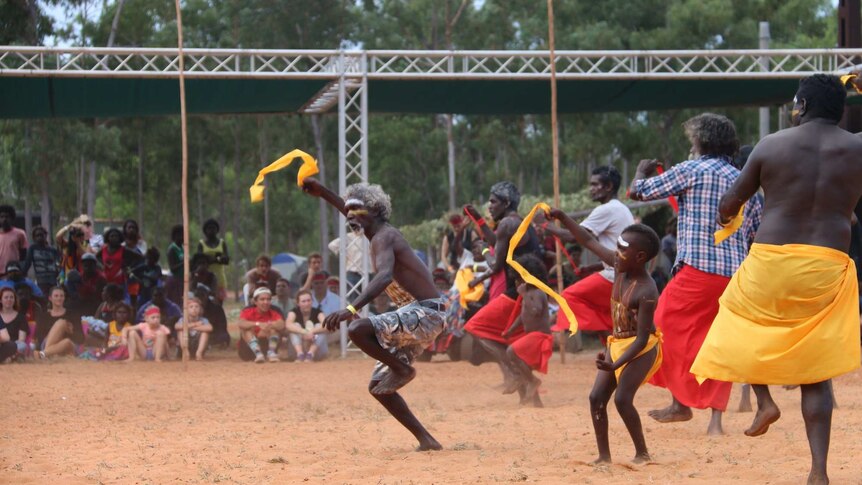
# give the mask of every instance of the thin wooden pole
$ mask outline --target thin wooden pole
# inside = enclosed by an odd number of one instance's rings
[[[187,119],[185,87],[182,18],[180,0],[175,0],[175,4],[177,20],[178,46],[178,58],[181,116],[182,160],[182,185],[181,189],[183,232],[183,322],[181,344],[183,362],[189,362],[188,347],[188,318],[187,303],[189,288],[190,269],[189,264],[189,223],[188,200],[188,152]]]
[[[548,20],[548,29],[551,81],[551,122],[552,138],[554,206],[560,208],[559,165],[559,147],[557,117],[557,93],[555,47],[553,0],[547,0]],[[558,293],[562,293],[564,286],[563,282],[562,259],[559,243],[555,247],[556,256],[557,282]],[[560,361],[564,364],[566,360],[566,335],[564,330],[560,335]],[[559,220],[555,223],[559,227]]]

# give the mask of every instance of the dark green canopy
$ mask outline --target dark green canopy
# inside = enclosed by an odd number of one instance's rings
[[[0,77],[0,118],[129,117],[179,114],[179,88],[177,79],[120,78],[13,77]],[[777,105],[791,100],[798,86],[796,79],[755,80],[751,79],[674,79],[670,80],[558,80],[558,109],[560,113],[648,110],[705,107]],[[545,80],[385,79],[368,79],[369,112],[410,113],[505,114],[548,113],[550,105],[550,84]],[[187,79],[187,105],[189,114],[240,113],[295,113],[327,84],[328,80],[286,79],[195,79]]]

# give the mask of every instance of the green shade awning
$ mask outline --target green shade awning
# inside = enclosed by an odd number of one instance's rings
[[[179,114],[179,83],[174,79],[31,77],[0,77],[0,118],[131,117]],[[794,79],[755,80],[751,79],[673,80],[567,80],[558,82],[558,109],[560,113],[651,110],[708,107],[776,105],[791,101],[799,82]],[[549,113],[550,89],[548,81],[536,80],[441,79],[404,80],[397,79],[369,79],[368,84],[369,112],[408,113],[508,114]],[[195,79],[187,79],[187,101],[189,114],[244,113],[295,113],[327,84],[328,80],[288,79],[269,80],[255,79]]]

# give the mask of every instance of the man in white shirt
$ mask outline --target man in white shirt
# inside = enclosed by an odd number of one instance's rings
[[[589,190],[592,200],[600,203],[580,225],[597,238],[601,245],[610,249],[615,249],[618,237],[626,227],[634,223],[634,219],[628,207],[618,200],[618,193],[621,183],[621,176],[618,170],[611,166],[602,166],[593,170],[590,179]],[[613,266],[603,265],[603,271],[591,275],[566,288],[562,294],[577,318],[579,330],[598,332],[603,338],[612,332],[612,323],[610,309],[610,302],[614,276]],[[569,323],[564,314],[559,312],[553,331],[563,331],[569,329]],[[548,230],[565,242],[571,239],[569,232],[549,225]]]
[[[361,232],[361,230],[351,230],[346,233],[346,255],[345,260],[348,295],[347,300],[352,301],[358,296],[362,289],[358,284],[361,280],[363,270],[362,265],[362,254],[368,252],[368,241]],[[340,250],[340,238],[336,238],[328,244],[328,248],[333,254],[338,255]]]

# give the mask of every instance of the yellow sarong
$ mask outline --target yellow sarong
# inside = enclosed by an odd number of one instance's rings
[[[754,244],[749,254],[732,278],[720,300],[720,309],[690,370],[700,382],[708,378],[721,381],[773,385],[816,384],[860,367],[860,331],[858,286],[854,262],[844,252],[824,247],[794,244],[782,245]]]
[[[661,332],[657,330],[656,333],[650,335],[647,344],[644,348],[635,358],[639,357],[656,347],[657,353],[654,363],[640,385],[646,384],[660,368],[663,358],[661,346]],[[636,336],[620,339],[609,336],[607,340],[611,359],[615,361],[632,345],[636,338]],[[618,384],[623,370],[628,364],[622,366],[615,371],[616,380]]]

